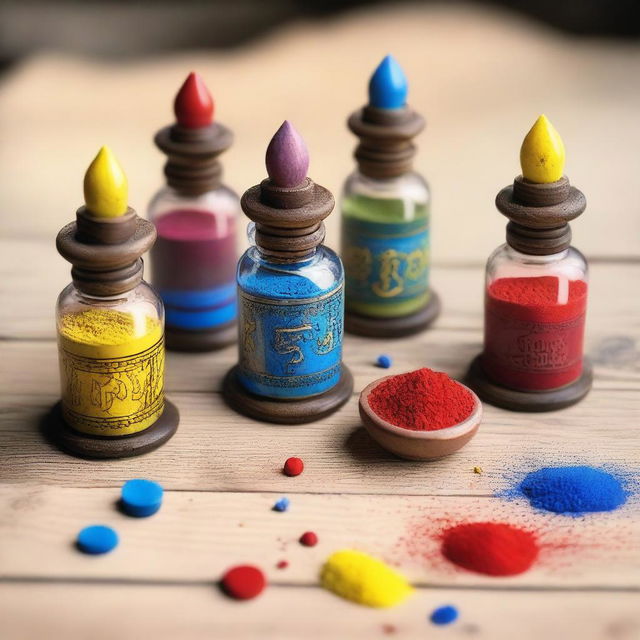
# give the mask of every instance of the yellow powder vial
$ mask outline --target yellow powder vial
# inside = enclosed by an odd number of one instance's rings
[[[72,284],[63,291],[59,303],[58,326],[63,418],[76,430],[93,435],[112,436],[126,435],[142,431],[152,425],[163,411],[164,347],[163,342],[162,309],[154,298],[156,294],[145,284],[141,283],[135,290],[136,302],[132,305],[130,299],[123,299],[113,308],[100,308],[98,300],[83,300]]]
[[[155,227],[149,222],[140,218],[127,204],[127,179],[110,149],[103,147],[87,170],[84,181],[85,205],[77,211],[76,220],[63,228],[58,235],[56,244],[61,255],[73,264],[72,281],[58,297],[56,314],[61,384],[61,401],[53,410],[49,421],[54,439],[64,448],[77,455],[102,458],[124,457],[144,453],[167,441],[177,429],[178,411],[164,396],[164,310],[161,300],[143,278],[142,255],[152,246],[156,236]]]
[[[351,550],[342,550],[334,553],[326,560],[321,572],[321,583],[323,587],[341,597],[363,605],[379,608],[384,608],[394,606],[402,602],[412,594],[413,588],[404,577],[379,560],[362,552]]]

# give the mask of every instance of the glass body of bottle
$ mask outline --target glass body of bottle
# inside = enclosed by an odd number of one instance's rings
[[[419,174],[412,172],[384,180],[369,178],[357,170],[346,180],[341,201],[342,225],[342,240],[341,255],[344,261],[346,277],[346,303],[348,311],[373,318],[396,318],[413,314],[426,306],[430,299],[429,280],[429,255],[430,193],[426,182]]]
[[[164,316],[162,303],[151,287],[143,281],[130,291],[111,297],[90,296],[78,290],[74,284],[68,285],[59,296],[56,310],[63,416],[68,425],[82,433],[103,436],[120,436],[138,433],[152,426],[164,410]]]
[[[325,393],[340,381],[344,312],[344,274],[341,261],[333,251],[320,244],[309,256],[298,262],[275,262],[264,255],[257,246],[250,247],[239,260],[237,275],[239,302],[239,357],[238,380],[246,390],[263,397],[282,399],[300,399]],[[250,240],[253,235],[253,225],[250,225]]]
[[[524,391],[542,391],[561,388],[574,382],[581,376],[583,367],[583,345],[588,283],[588,266],[582,254],[572,247],[553,255],[539,256],[521,254],[505,243],[490,256],[486,268],[484,349],[481,362],[484,372],[493,382],[512,389]]]
[[[185,196],[169,186],[161,189],[150,203],[149,217],[157,228],[157,239],[151,251],[152,283],[159,293],[165,306],[167,328],[190,331],[215,330],[234,322],[237,314],[235,272],[237,264],[236,237],[236,220],[240,209],[238,196],[227,187],[223,186],[197,196]]]

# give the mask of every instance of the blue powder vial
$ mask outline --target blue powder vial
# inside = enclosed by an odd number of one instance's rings
[[[430,250],[430,191],[423,177],[412,169],[415,150],[412,140],[424,127],[424,119],[406,104],[408,85],[403,71],[393,57],[386,56],[370,79],[368,104],[351,115],[348,121],[349,129],[361,139],[354,155],[359,166],[346,180],[341,201],[342,225],[342,243],[341,254],[346,270],[346,329],[353,333],[376,337],[394,337],[412,334],[425,329],[439,313],[439,301],[429,284]]]
[[[333,210],[334,200],[329,191],[311,181],[306,175],[309,159],[304,141],[289,122],[285,122],[274,136],[267,150],[266,161],[269,178],[246,192],[242,199],[242,209],[254,222],[249,228],[250,247],[240,259],[237,272],[239,315],[239,363],[226,377],[224,391],[227,402],[236,410],[262,420],[286,423],[308,422],[326,415],[341,406],[351,394],[353,383],[350,373],[342,364],[342,349],[344,314],[344,273],[341,261],[333,251],[322,244],[325,232],[322,221]]]

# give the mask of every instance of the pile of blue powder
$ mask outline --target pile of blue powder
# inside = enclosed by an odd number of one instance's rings
[[[580,515],[588,513],[613,511],[626,502],[628,494],[622,483],[616,476],[601,469],[585,466],[565,466],[561,467],[546,467],[527,474],[512,493],[526,497],[534,508],[565,515]]]

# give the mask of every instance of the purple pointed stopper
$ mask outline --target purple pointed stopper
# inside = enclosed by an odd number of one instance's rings
[[[299,186],[306,179],[309,163],[309,156],[305,142],[289,121],[284,121],[269,143],[266,153],[266,166],[269,177],[276,186],[289,188]]]

